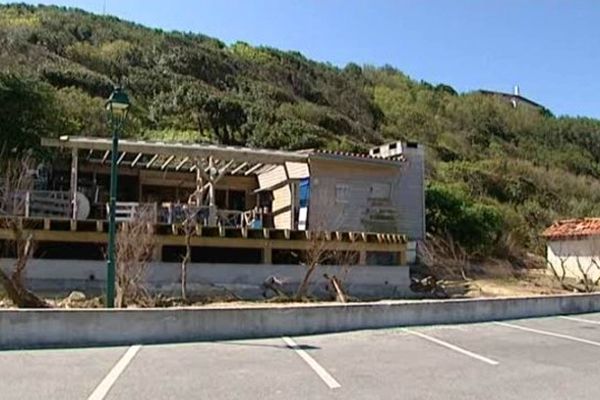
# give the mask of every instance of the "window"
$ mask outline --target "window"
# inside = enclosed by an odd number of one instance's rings
[[[371,183],[369,198],[372,199],[378,199],[385,200],[390,199],[390,197],[391,187],[389,183],[373,183],[372,185]]]
[[[349,185],[345,184],[336,184],[335,191],[335,197],[336,203],[347,203],[349,202],[350,192]]]

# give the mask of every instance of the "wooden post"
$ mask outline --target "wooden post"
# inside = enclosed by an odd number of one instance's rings
[[[290,216],[290,225],[291,225],[290,229],[295,230],[296,228],[295,214],[296,206],[295,208],[296,200],[296,186],[294,181],[289,180],[289,176],[288,175],[288,180],[290,188],[291,193]]]
[[[203,189],[203,183],[202,176],[200,172],[200,168],[201,168],[200,164],[198,162],[196,169],[196,188],[195,193],[194,193],[196,206],[199,207],[202,205]]]
[[[71,214],[71,219],[73,220],[77,219],[77,192],[78,170],[78,149],[73,147],[72,152],[72,157],[70,183]]]
[[[138,197],[137,197],[140,203],[144,202],[143,201],[143,192],[142,185],[141,170],[138,169],[137,171],[138,185]]]
[[[208,226],[217,226],[217,215],[215,193],[215,179],[216,175],[215,171],[214,158],[210,155],[208,159],[209,161],[208,165],[209,169],[208,173],[209,179],[209,207]]]
[[[25,196],[25,208],[24,213],[26,218],[29,218],[30,216],[30,211],[31,197],[31,193],[30,191],[26,191]]]

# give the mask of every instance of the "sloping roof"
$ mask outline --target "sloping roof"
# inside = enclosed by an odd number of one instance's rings
[[[503,97],[509,99],[516,99],[523,102],[527,103],[534,107],[542,109],[546,107],[532,100],[522,96],[510,93],[500,92],[488,90],[477,90],[476,92],[480,94],[486,95],[497,96]]]
[[[135,157],[136,154],[141,154],[168,157],[165,161],[170,160],[168,164],[178,165],[178,161],[175,157],[186,159],[198,157],[207,157],[211,156],[219,160],[228,160],[233,159],[240,162],[268,164],[275,165],[287,162],[307,162],[309,158],[333,158],[339,160],[362,162],[373,162],[387,164],[396,164],[398,160],[363,154],[312,149],[297,151],[291,151],[208,144],[145,141],[141,140],[121,139],[119,143],[119,151]],[[112,145],[111,138],[71,136],[64,136],[58,139],[48,138],[42,138],[42,146],[53,147],[105,152],[105,162]]]
[[[600,218],[581,218],[579,219],[573,219],[557,221],[545,230],[542,234],[542,236],[553,239],[582,237],[589,236],[600,235]]]
[[[380,162],[391,163],[397,163],[405,160],[403,155],[392,157],[385,157],[377,155],[372,155],[368,153],[356,153],[344,151],[340,151],[320,149],[313,149],[309,154],[313,155],[330,156],[334,157],[343,158],[363,160],[371,160]]]

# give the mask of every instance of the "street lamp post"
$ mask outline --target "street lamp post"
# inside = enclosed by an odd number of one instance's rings
[[[124,90],[120,87],[116,87],[110,96],[106,103],[112,135],[111,163],[110,186],[109,213],[109,230],[108,247],[107,280],[106,305],[109,309],[114,307],[115,293],[116,249],[115,245],[116,225],[115,218],[117,190],[117,173],[118,145],[119,135],[124,125],[130,105],[128,97]]]

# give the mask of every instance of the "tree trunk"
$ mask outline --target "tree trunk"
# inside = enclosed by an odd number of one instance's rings
[[[186,252],[181,264],[181,296],[184,301],[188,300],[187,299],[187,266],[191,259],[191,234],[189,231],[190,228],[186,226],[186,239],[185,237]]]
[[[185,302],[187,299],[187,267],[192,259],[192,234],[194,227],[190,220],[189,216],[188,219],[184,222],[185,238],[185,255],[181,261],[181,297]]]
[[[0,268],[0,281],[10,300],[19,308],[49,308],[50,306],[47,302],[37,296],[25,288],[22,284],[11,279]]]
[[[305,296],[310,279],[315,270],[318,264],[314,263],[309,266],[303,279],[297,290],[296,297],[297,300],[300,300]]]

